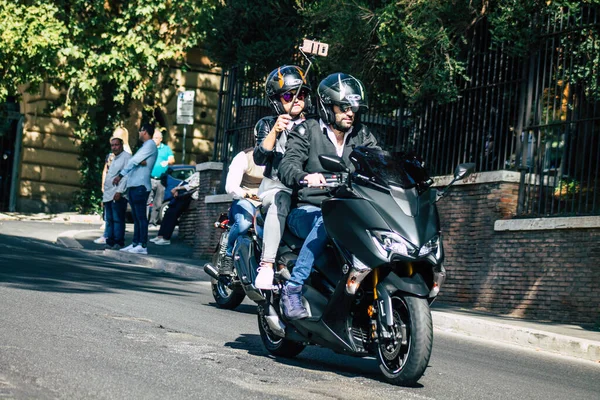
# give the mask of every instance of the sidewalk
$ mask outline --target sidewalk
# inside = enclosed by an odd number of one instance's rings
[[[593,362],[600,364],[600,327],[571,325],[519,319],[491,314],[435,302],[432,306],[433,323],[436,330],[470,336],[487,340],[516,345],[535,350],[546,351]],[[93,240],[102,234],[100,227],[102,221],[98,218],[98,231],[67,231],[57,238],[57,243],[70,248],[93,252],[101,256],[110,257],[136,265],[158,269],[187,278],[206,281],[210,279],[201,268],[209,259],[193,258],[193,249],[178,238],[176,230],[169,246],[159,246],[152,243],[148,244],[149,255],[140,255],[111,250],[105,250],[103,245],[94,244]],[[36,214],[33,220],[79,222],[87,216],[64,214],[43,218],[41,214]],[[127,224],[126,244],[131,243],[133,225]],[[0,219],[16,219],[14,214],[0,214]],[[156,237],[158,228],[150,227],[149,238]],[[27,216],[19,216],[23,219],[32,220]]]

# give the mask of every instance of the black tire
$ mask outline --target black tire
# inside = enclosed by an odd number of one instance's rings
[[[258,305],[258,323],[260,335],[264,346],[268,352],[274,355],[289,358],[293,358],[303,351],[306,346],[302,343],[296,342],[274,335],[271,331],[264,316],[263,305]]]
[[[404,324],[407,338],[407,342],[404,346],[399,339],[394,346],[393,341],[382,339],[378,347],[378,359],[380,368],[388,382],[396,385],[409,386],[416,384],[423,374],[428,365],[431,353],[433,340],[433,324],[428,302],[424,299],[409,296],[404,297],[396,295],[392,297],[392,303],[394,319],[394,333],[400,335],[402,324]]]
[[[211,279],[211,284],[213,296],[219,308],[232,310],[239,306],[243,301],[245,297],[245,292],[241,286],[229,285],[233,277],[224,277],[218,280]],[[220,264],[220,255],[218,249],[213,256],[213,266],[218,269]]]

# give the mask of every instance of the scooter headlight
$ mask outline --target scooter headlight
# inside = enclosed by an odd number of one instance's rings
[[[398,255],[410,258],[416,258],[419,254],[419,249],[403,237],[392,231],[378,231],[374,230],[370,231],[373,241],[380,252],[383,256],[390,260],[393,255]]]
[[[419,251],[418,257],[423,257],[428,255],[432,253],[436,254],[439,247],[440,241],[440,236],[436,235],[429,241],[423,245]]]

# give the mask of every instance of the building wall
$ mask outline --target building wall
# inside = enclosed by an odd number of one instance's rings
[[[21,164],[19,173],[19,181],[16,207],[18,211],[31,212],[60,212],[69,210],[74,192],[79,188],[79,171],[78,149],[79,141],[74,137],[72,122],[61,120],[62,111],[60,107],[50,114],[46,111],[49,101],[58,99],[60,93],[49,85],[42,85],[39,93],[33,94],[24,93],[21,104],[21,113],[25,115],[21,154]]]
[[[74,121],[61,119],[63,109],[59,107],[50,114],[47,110],[48,103],[59,98],[61,92],[49,85],[42,85],[39,93],[31,94],[24,92],[20,106],[25,118],[21,151],[21,164],[18,173],[19,182],[16,207],[19,212],[45,212],[52,213],[68,211],[72,208],[73,195],[79,188],[80,175],[79,170],[79,142],[73,134]],[[195,49],[187,54],[187,64],[192,67],[185,73],[178,69],[172,69],[168,80],[175,83],[161,93],[162,109],[166,125],[166,133],[163,141],[174,150],[176,163],[189,163],[208,160],[212,155],[220,79],[220,70],[211,67],[209,60],[203,55],[200,49]],[[183,127],[176,124],[177,93],[182,90],[192,90],[196,91],[194,108],[195,112],[194,125],[186,127],[186,158],[182,160],[183,138]],[[133,102],[129,107],[131,117],[124,123],[129,133],[129,145],[134,148],[138,140],[137,133],[141,123],[142,113],[142,106],[140,102]],[[110,146],[107,142],[106,154],[110,153]]]

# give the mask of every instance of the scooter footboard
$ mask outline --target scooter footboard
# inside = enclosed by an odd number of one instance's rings
[[[249,236],[241,236],[237,238],[233,253],[234,265],[238,276],[247,296],[252,300],[256,302],[265,300],[259,290],[254,287],[254,283],[257,273],[258,264],[255,253],[254,241]]]

